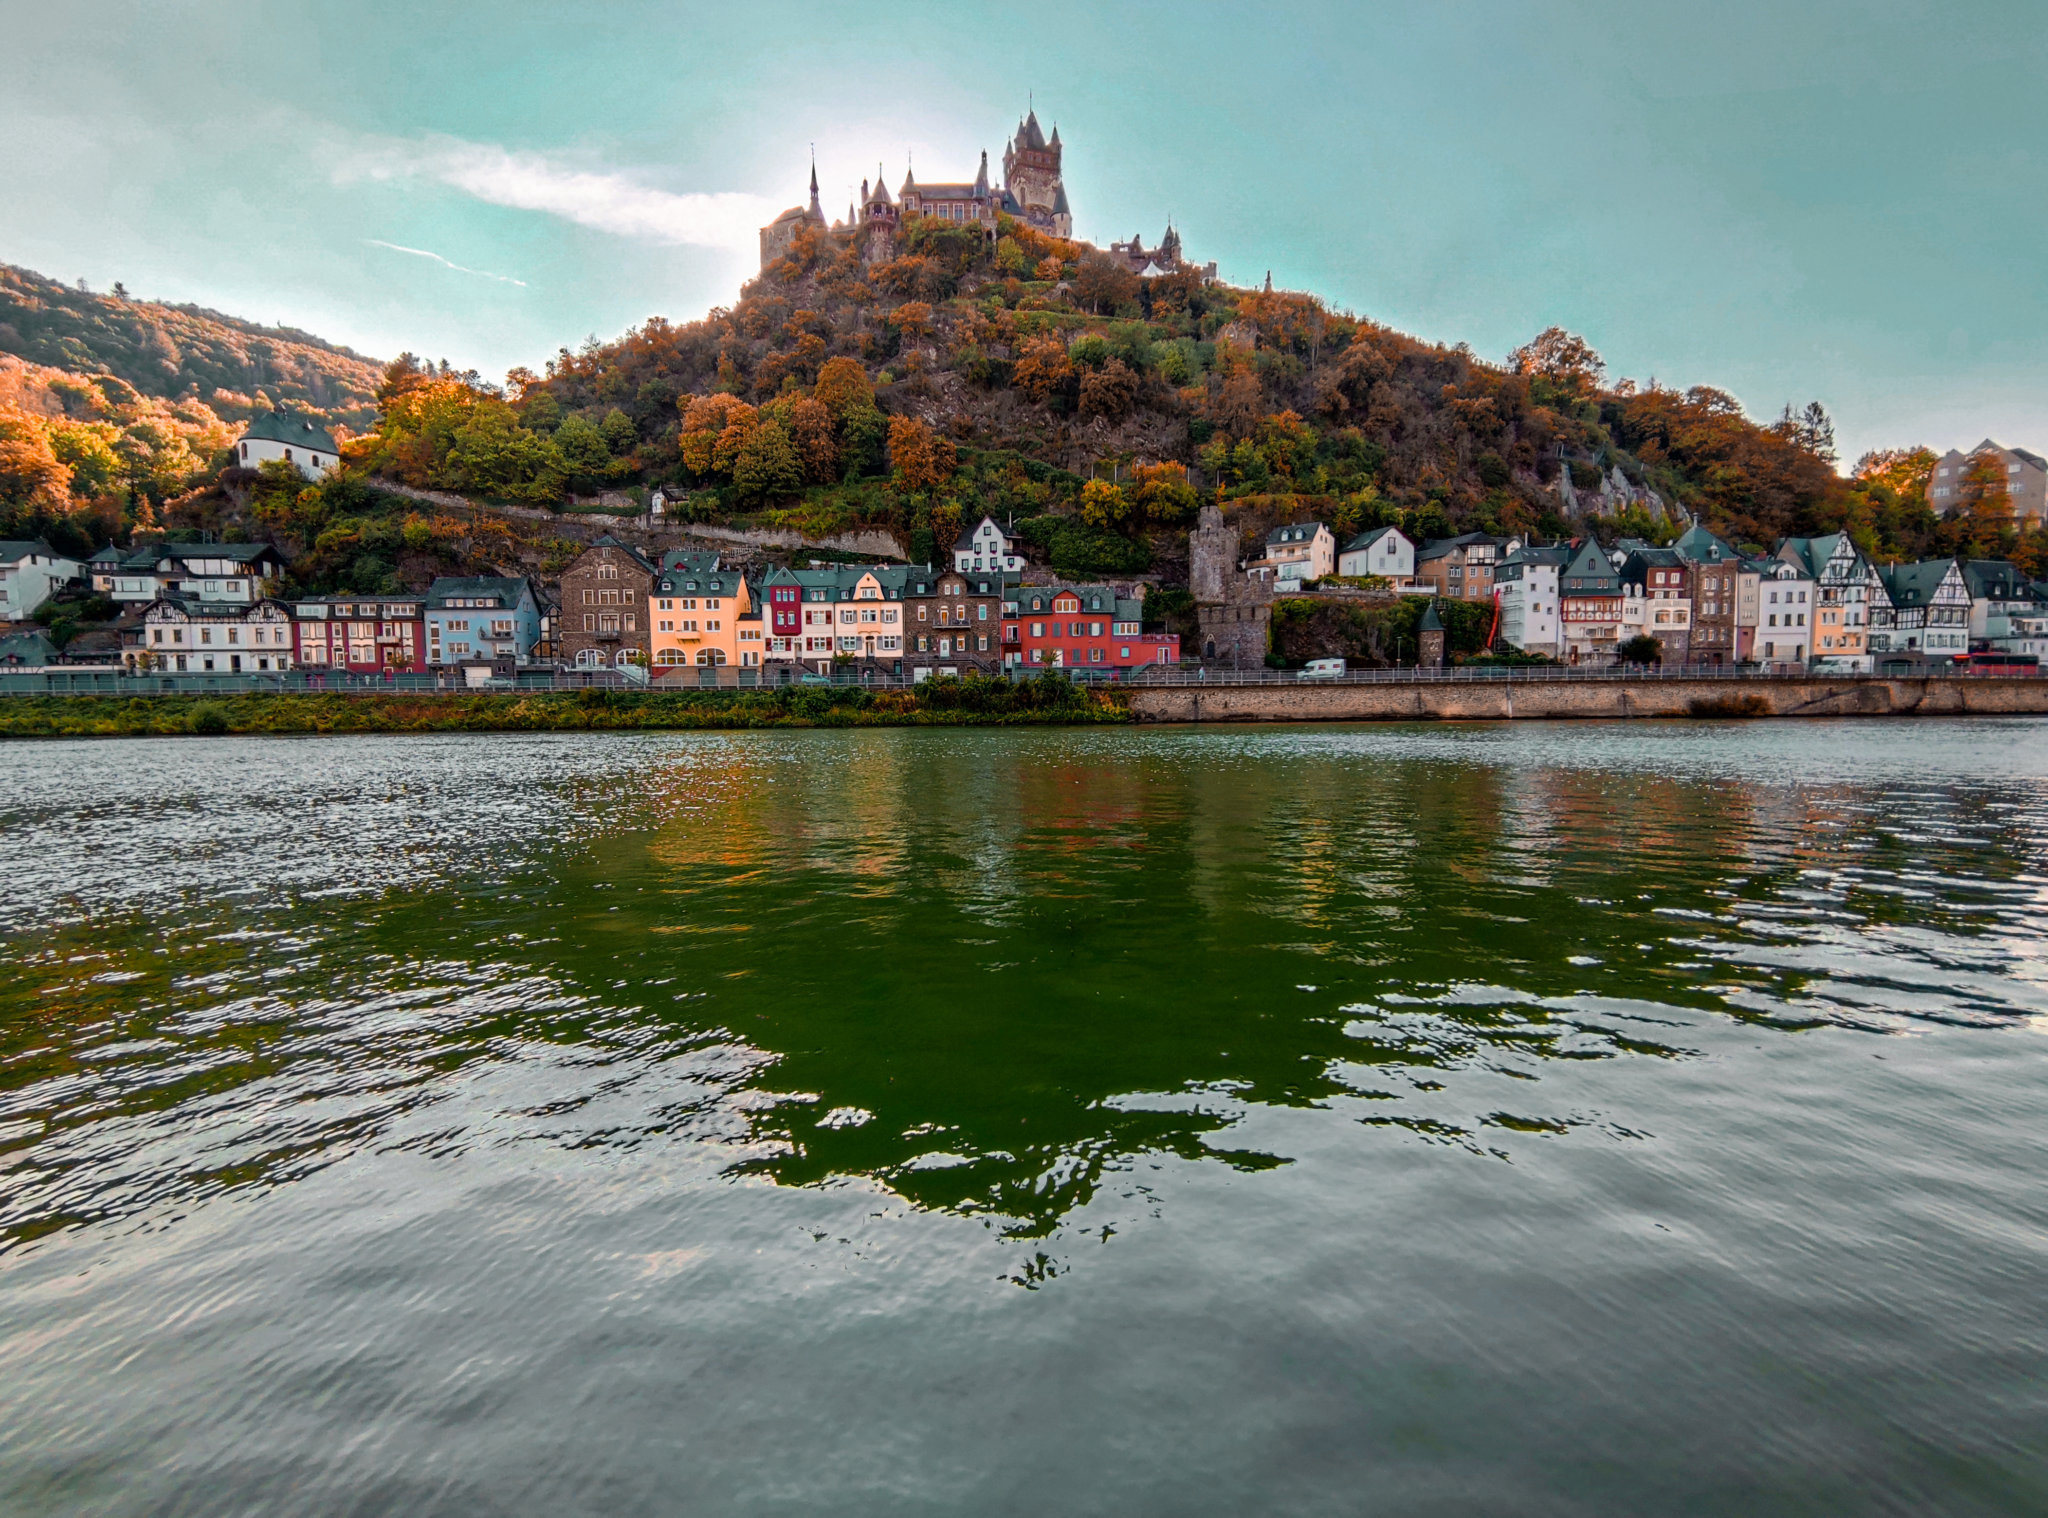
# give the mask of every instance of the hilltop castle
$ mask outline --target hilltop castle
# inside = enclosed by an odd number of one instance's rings
[[[1024,118],[1002,156],[1004,182],[999,188],[991,184],[987,151],[983,152],[974,182],[920,184],[909,170],[893,199],[878,169],[874,182],[863,181],[859,206],[850,207],[845,221],[832,223],[830,230],[855,237],[865,261],[874,262],[893,258],[895,234],[905,216],[931,216],[982,229],[993,238],[998,215],[1006,215],[1064,239],[1072,236],[1073,221],[1061,174],[1062,146],[1057,125],[1047,139],[1033,111]],[[783,256],[798,232],[806,228],[826,229],[814,164],[808,206],[792,206],[760,231],[761,267],[765,269]]]

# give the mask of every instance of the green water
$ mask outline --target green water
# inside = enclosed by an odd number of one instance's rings
[[[2019,1513],[2048,1510],[2047,722],[2011,721],[1027,732],[978,730],[56,743],[0,746],[0,1512]]]

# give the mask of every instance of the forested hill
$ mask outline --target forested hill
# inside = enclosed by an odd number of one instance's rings
[[[405,405],[366,459],[451,486],[545,495],[604,482],[661,485],[699,512],[767,511],[813,531],[867,522],[906,530],[916,550],[947,543],[956,523],[985,509],[1015,516],[1072,568],[1111,572],[1168,552],[1199,497],[1220,494],[1248,544],[1277,521],[1318,517],[1342,532],[1395,523],[1418,539],[1474,529],[1668,539],[1677,527],[1648,509],[1650,492],[1744,545],[1845,528],[1883,559],[1962,551],[2048,555],[2048,543],[2022,542],[1995,510],[1942,520],[1926,507],[1931,453],[1908,447],[1838,470],[1830,421],[1818,403],[1752,419],[1732,396],[1705,384],[1679,390],[1612,379],[1587,343],[1553,327],[1502,360],[1416,339],[1303,294],[1208,285],[1192,269],[1141,280],[1113,255],[1006,221],[993,243],[967,228],[911,218],[889,263],[865,264],[847,239],[807,231],[728,308],[681,326],[656,318],[611,343],[560,353],[543,375],[517,374],[507,398],[441,396]],[[469,450],[456,441],[457,410],[491,418]]]
[[[20,268],[0,265],[0,352],[78,376],[112,375],[141,395],[169,401],[196,400],[230,423],[279,405],[361,432],[374,426],[380,363],[296,329],[267,327],[192,305],[173,305],[87,291]]]

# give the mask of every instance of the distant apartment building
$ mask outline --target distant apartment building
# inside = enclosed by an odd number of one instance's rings
[[[2006,448],[1987,438],[1968,453],[1952,450],[1938,460],[1928,485],[1928,503],[1939,513],[1970,506],[1983,489],[1982,476],[1988,472],[1994,480],[2002,480],[2016,522],[2039,524],[2048,520],[2048,459],[2024,449]]]

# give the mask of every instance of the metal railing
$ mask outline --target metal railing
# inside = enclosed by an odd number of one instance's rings
[[[460,670],[382,675],[311,671],[180,674],[115,672],[96,668],[0,670],[0,696],[87,695],[122,697],[329,693],[352,695],[405,694],[557,693],[599,689],[658,692],[795,688],[913,689],[933,677],[856,668],[820,673],[782,665],[743,667],[725,666],[658,669],[652,682],[607,670],[532,669],[471,684]],[[1800,666],[1454,666],[1438,669],[1404,667],[1312,675],[1300,670],[1239,669],[1194,665],[1147,665],[1127,669],[1039,666],[1011,667],[984,673],[984,677],[1024,682],[1050,673],[1090,687],[1123,688],[1260,686],[1313,688],[1318,686],[1588,683],[1704,681],[1739,683],[1821,679],[1836,680],[2041,678],[2031,672],[1953,670],[1932,665],[1854,673],[1810,670]]]

